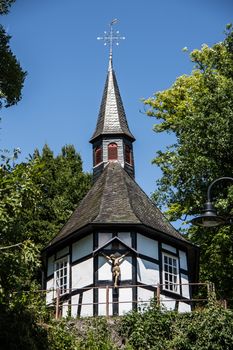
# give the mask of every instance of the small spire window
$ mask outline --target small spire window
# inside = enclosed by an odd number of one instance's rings
[[[131,147],[129,145],[125,145],[125,162],[126,162],[131,165],[132,165],[132,158]]]
[[[99,165],[97,164],[101,163],[102,159],[102,150],[100,146],[97,146],[95,149],[95,160],[94,165]]]
[[[117,149],[118,147],[116,143],[110,143],[108,146],[108,160],[110,161],[119,159],[118,158],[118,149]]]

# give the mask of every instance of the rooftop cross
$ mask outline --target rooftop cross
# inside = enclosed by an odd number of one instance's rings
[[[113,29],[113,25],[117,23],[118,21],[117,19],[113,19],[109,25],[110,27],[110,32],[104,31],[104,36],[102,37],[97,37],[97,40],[104,40],[104,43],[105,47],[108,43],[109,44],[110,50],[110,57],[112,57],[112,52],[113,44],[115,41],[116,45],[119,45],[119,40],[123,40],[126,38],[122,36],[120,36],[119,31],[114,31]]]

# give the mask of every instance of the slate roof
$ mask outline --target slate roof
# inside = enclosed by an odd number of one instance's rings
[[[130,132],[125,113],[119,89],[117,82],[115,73],[112,67],[112,58],[110,57],[108,73],[105,85],[101,104],[98,118],[96,128],[92,137],[90,141],[91,142],[99,136],[101,135],[122,134],[127,136],[134,141],[135,139],[131,132]]]
[[[110,162],[106,167],[101,175],[84,198],[56,237],[50,242],[49,246],[62,240],[78,230],[89,224],[131,224],[133,225],[142,224],[164,233],[175,238],[186,241],[183,237],[168,221],[160,211],[143,191],[135,181],[122,167],[119,162]]]

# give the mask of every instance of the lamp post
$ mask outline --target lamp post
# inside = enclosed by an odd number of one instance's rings
[[[204,205],[204,209],[202,211],[202,215],[199,216],[191,220],[192,224],[203,227],[216,227],[225,224],[232,224],[231,220],[228,219],[218,215],[217,214],[216,210],[213,205],[211,199],[211,191],[214,185],[219,182],[227,180],[228,181],[232,181],[233,183],[233,178],[231,177],[220,177],[222,178],[218,178],[211,183],[208,188],[207,193],[207,201]]]

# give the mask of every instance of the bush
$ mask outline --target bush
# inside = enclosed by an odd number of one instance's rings
[[[208,306],[207,308],[189,313],[181,313],[159,310],[157,306],[152,303],[148,309],[138,312],[134,311],[123,317],[119,329],[121,336],[125,338],[134,350],[159,350],[163,349],[170,350],[228,350],[233,349],[233,314],[232,310],[225,310],[216,303]]]

